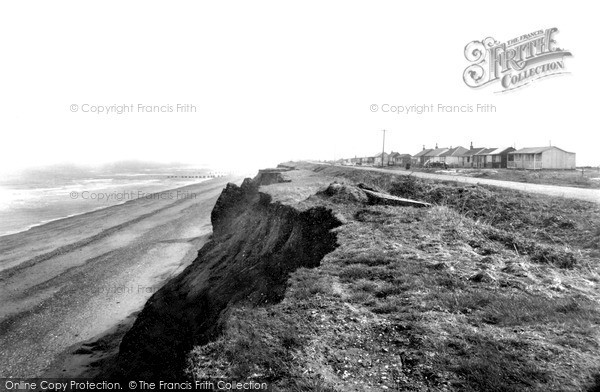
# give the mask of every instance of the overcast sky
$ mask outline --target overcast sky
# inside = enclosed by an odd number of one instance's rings
[[[557,1],[449,2],[320,1],[158,2],[144,0],[123,2],[41,1],[2,2],[0,6],[0,37],[2,57],[0,64],[0,166],[5,169],[62,162],[96,163],[127,159],[174,161],[248,167],[269,166],[288,159],[327,159],[375,154],[381,150],[381,128],[389,130],[385,149],[414,154],[425,146],[466,146],[499,147],[515,145],[519,148],[552,144],[577,154],[577,165],[600,165],[598,128],[599,54],[595,29],[597,14],[593,2],[566,3]],[[475,90],[466,86],[461,75],[469,64],[464,57],[465,44],[490,36],[503,42],[526,33],[557,26],[556,44],[574,54],[565,60],[567,75],[545,79],[509,93],[497,94],[498,85]],[[402,115],[371,111],[369,106],[427,104],[474,105],[495,104],[497,113],[443,113]],[[138,105],[195,104],[196,113],[138,113]],[[136,111],[119,115],[82,112],[91,105],[132,105]]]

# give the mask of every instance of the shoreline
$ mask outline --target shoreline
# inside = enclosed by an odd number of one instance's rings
[[[0,280],[6,271],[15,268],[19,268],[19,264],[26,259],[30,260],[41,257],[51,257],[54,250],[61,252],[67,250],[74,245],[77,246],[83,245],[79,242],[89,240],[95,235],[102,235],[105,230],[112,230],[120,224],[125,224],[129,221],[126,218],[128,210],[142,204],[148,204],[149,207],[167,202],[166,200],[162,200],[141,198],[128,200],[121,203],[108,206],[77,214],[67,217],[56,219],[20,232],[3,236],[0,236],[0,255],[5,256],[0,259]],[[74,236],[66,238],[60,244],[56,243],[49,247],[44,251],[38,251],[36,257],[24,257],[11,263],[10,252],[14,246],[11,244],[16,242],[18,247],[20,242],[27,241],[45,240],[46,233],[55,230],[61,230],[65,226],[72,226],[82,223],[86,223],[91,219],[97,217],[101,222],[105,215],[121,216],[116,213],[120,210],[124,210],[124,219],[117,219],[116,224],[107,224],[106,227],[96,226],[97,230],[95,233],[90,232],[86,233],[82,233],[76,230],[72,230]],[[153,195],[201,186],[209,187],[213,181],[205,181],[153,193]],[[36,254],[36,248],[32,251]],[[178,202],[181,200],[176,200],[173,202]]]
[[[98,207],[88,211],[80,212],[60,217],[42,221],[38,223],[27,226],[27,228],[21,230],[0,234],[0,241],[5,237],[17,234],[20,234],[44,225],[58,221],[91,213],[101,210],[109,208],[126,204],[126,203],[135,201],[147,197],[145,196],[133,199],[127,200],[122,201],[111,205]],[[188,187],[204,183],[214,179],[215,178],[207,178],[202,181],[191,183],[187,185],[182,186],[173,188],[169,188],[161,191],[153,192],[147,195],[147,196],[151,195],[160,194],[164,192],[171,192]]]
[[[106,343],[107,335],[117,340],[111,347],[118,343],[132,321],[151,295],[194,260],[199,249],[211,233],[210,213],[217,198],[227,183],[241,180],[234,177],[224,177],[157,192],[153,194],[184,190],[196,193],[195,197],[176,200],[139,198],[67,218],[62,218],[17,234],[2,237],[0,281],[4,288],[0,293],[0,344],[3,348],[3,355],[0,359],[1,377],[34,377],[55,369],[57,375],[66,375],[69,367],[75,374],[93,368],[92,362],[107,354],[98,341]],[[125,291],[113,290],[116,286],[130,288]],[[93,350],[85,347],[85,343],[92,344]]]

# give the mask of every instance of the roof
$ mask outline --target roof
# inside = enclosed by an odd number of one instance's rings
[[[504,148],[500,148],[494,150],[486,154],[489,155],[497,155],[501,154],[506,151],[513,148],[514,147],[508,147]]]
[[[481,152],[482,151],[486,149],[484,148],[474,148],[469,150],[468,150],[461,156],[469,157],[467,156],[472,156],[476,154]]]
[[[475,154],[473,155],[487,155],[496,150],[498,149],[496,148],[486,148]]]
[[[511,153],[513,154],[517,154],[515,153],[522,154],[535,154],[540,153],[553,148],[548,146],[546,147],[536,147],[522,148]]]
[[[545,147],[532,147],[524,148],[508,153],[511,154],[535,154],[544,152],[553,149],[557,149],[566,153],[572,153],[553,146],[547,146]]]
[[[445,152],[440,155],[445,157],[448,156],[457,156],[461,155],[465,152],[468,151],[467,149],[461,146],[457,146],[459,147],[452,148]]]
[[[440,156],[440,155],[448,150],[448,148],[438,148],[432,150],[428,153],[425,154],[425,156],[432,157]]]
[[[424,149],[418,153],[414,155],[414,157],[418,157],[423,156],[429,152],[433,151],[431,150],[433,149]]]

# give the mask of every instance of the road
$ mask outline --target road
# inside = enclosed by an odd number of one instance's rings
[[[535,184],[487,179],[448,175],[410,171],[379,168],[374,167],[348,166],[344,166],[344,168],[360,170],[374,171],[406,176],[411,175],[421,178],[448,181],[454,181],[464,183],[489,185],[513,189],[531,193],[542,194],[553,196],[576,199],[600,203],[600,189],[590,189],[549,185]]]

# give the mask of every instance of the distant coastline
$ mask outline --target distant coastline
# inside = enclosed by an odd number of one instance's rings
[[[10,236],[22,234],[34,229],[71,218],[93,213],[97,211],[103,210],[133,202],[141,198],[162,194],[166,192],[172,192],[185,189],[195,185],[209,181],[214,178],[201,178],[182,186],[178,186],[171,188],[149,192],[146,196],[142,197],[119,201],[108,205],[105,205],[88,210],[70,214],[50,219],[40,221],[40,222],[29,225],[22,229],[6,232],[0,232],[0,241],[5,238]]]
[[[214,177],[223,176],[225,172],[206,167],[178,166],[133,162],[97,167],[89,167],[74,165],[61,165],[23,170],[0,177],[0,238],[28,231],[33,228],[58,220],[75,216],[150,195],[167,190],[202,182]]]

